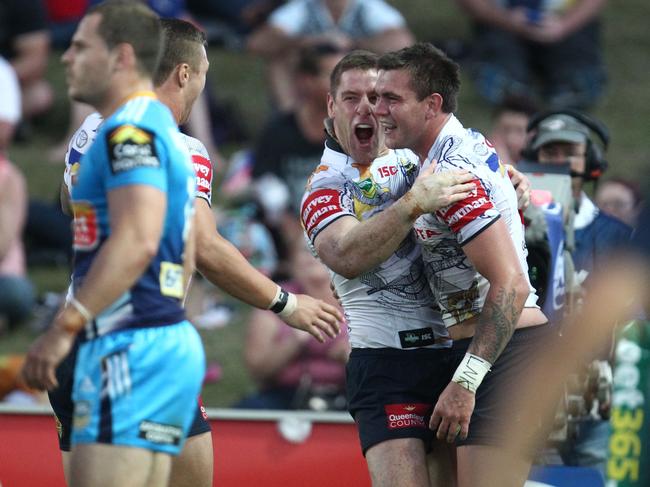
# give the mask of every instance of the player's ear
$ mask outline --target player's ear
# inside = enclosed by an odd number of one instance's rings
[[[443,100],[442,96],[438,93],[431,93],[425,100],[427,107],[426,117],[427,119],[431,118],[435,118],[442,110]]]
[[[137,59],[132,45],[124,42],[119,44],[112,50],[115,55],[118,68],[119,67],[130,69],[134,69],[137,68]]]
[[[175,70],[176,74],[177,83],[181,88],[187,85],[189,81],[191,72],[190,66],[186,63],[182,63],[177,65]]]
[[[328,116],[333,118],[334,114],[333,113],[334,99],[331,93],[328,92],[327,97],[327,102]]]

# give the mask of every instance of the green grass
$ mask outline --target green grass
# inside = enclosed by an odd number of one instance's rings
[[[648,6],[644,0],[615,0],[608,3],[604,18],[605,36],[605,52],[610,78],[607,94],[594,112],[608,125],[613,135],[609,153],[610,173],[632,177],[649,166],[646,139],[650,117],[650,91],[647,87],[646,74],[650,69],[650,39],[645,12]],[[57,194],[63,165],[47,163],[47,153],[65,134],[68,122],[68,104],[58,51],[52,55],[48,75],[57,92],[55,108],[35,124],[35,136],[27,143],[14,145],[9,155],[26,173],[31,197],[51,199]],[[269,113],[269,100],[265,88],[263,67],[260,62],[241,53],[210,49],[209,56],[211,64],[209,81],[220,98],[235,102],[250,134],[258,133]],[[224,328],[202,333],[209,361],[218,361],[223,368],[223,378],[219,383],[207,385],[204,391],[205,403],[209,406],[227,406],[253,387],[241,360],[246,308],[241,305],[231,325]],[[419,40],[432,40],[448,38],[469,39],[469,22],[452,0],[392,0],[392,4],[399,7]],[[464,76],[458,114],[465,124],[485,131],[489,129],[490,109],[478,97],[469,80]],[[61,291],[67,286],[68,274],[67,269],[29,269],[40,292],[48,290]],[[24,351],[35,335],[24,327],[17,332],[0,338],[0,354]],[[230,153],[238,147],[228,146],[223,152]]]

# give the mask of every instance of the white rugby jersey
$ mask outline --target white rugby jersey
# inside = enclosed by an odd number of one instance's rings
[[[408,348],[422,347],[437,348],[449,346],[450,342],[424,275],[420,249],[411,233],[396,251],[386,261],[375,268],[353,279],[348,279],[331,271],[332,279],[348,320],[350,345],[355,348]],[[352,216],[360,220],[365,220],[388,207],[397,197],[395,191],[403,181],[412,183],[418,172],[418,157],[411,152],[403,150],[391,151],[375,160],[370,167],[356,163],[339,149],[333,140],[328,139],[321,163],[310,177],[301,207],[301,220],[309,240],[313,243],[318,234],[332,222],[343,216]]]
[[[65,158],[64,182],[69,192],[74,184],[81,160],[81,158],[92,144],[103,119],[99,113],[95,112],[88,116],[70,140]],[[213,171],[212,164],[207,150],[203,144],[197,139],[181,133],[183,139],[191,156],[194,169],[196,173],[196,179],[197,187],[196,196],[205,200],[211,206],[211,195]]]
[[[536,307],[537,296],[528,278],[527,253],[524,236],[524,226],[518,209],[516,192],[492,144],[480,133],[463,127],[453,114],[441,131],[429,152],[423,168],[433,160],[437,161],[435,172],[463,169],[470,171],[476,178],[471,182],[476,186],[468,198],[440,210],[434,214],[422,215],[415,223],[416,238],[421,245],[426,274],[432,291],[440,307],[445,325],[450,326],[478,315],[482,310],[490,284],[473,266],[463,251],[463,246],[500,218],[504,219],[514,243],[518,259],[529,284],[530,293],[525,303],[525,307]]]

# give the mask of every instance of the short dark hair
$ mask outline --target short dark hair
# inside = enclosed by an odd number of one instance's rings
[[[159,18],[156,13],[147,6],[139,1],[119,0],[107,0],[88,9],[87,15],[99,14],[101,18],[98,28],[98,33],[110,50],[122,43],[127,43],[132,46],[136,57],[138,70],[142,74],[153,77],[158,65],[162,48],[162,31]]]
[[[163,44],[161,60],[153,78],[155,87],[162,85],[178,64],[187,63],[195,72],[199,70],[200,62],[199,52],[197,48],[199,46],[207,47],[207,41],[206,34],[191,23],[180,19],[170,18],[161,19],[161,24],[163,32]]]
[[[296,62],[294,66],[294,72],[297,74],[304,74],[306,75],[317,76],[321,74],[322,68],[320,63],[321,59],[327,56],[339,55],[344,52],[338,47],[330,43],[325,42],[302,47],[298,50]]]
[[[357,69],[364,71],[373,69],[377,69],[377,65],[379,58],[378,54],[365,50],[354,50],[346,55],[337,63],[330,76],[330,94],[335,97],[341,80],[342,74],[347,71]]]
[[[415,93],[418,100],[422,100],[434,93],[440,94],[443,100],[442,109],[445,113],[451,113],[457,109],[457,97],[460,87],[460,81],[459,66],[442,51],[429,43],[420,42],[395,52],[387,53],[380,57],[378,64],[379,70],[396,70],[405,69],[410,75],[410,82],[411,88]]]
[[[507,95],[501,103],[495,107],[492,115],[494,120],[502,114],[506,112],[510,112],[522,114],[530,118],[537,113],[539,110],[537,103],[532,99],[528,97],[516,95]]]

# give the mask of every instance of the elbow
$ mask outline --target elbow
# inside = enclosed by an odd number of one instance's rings
[[[518,302],[526,303],[525,302],[527,298],[530,292],[530,288],[529,283],[526,277],[523,273],[518,273],[515,278],[513,288]]]
[[[147,238],[140,241],[139,245],[140,251],[139,256],[145,266],[149,264],[156,256],[158,252],[160,243],[158,239]]]

